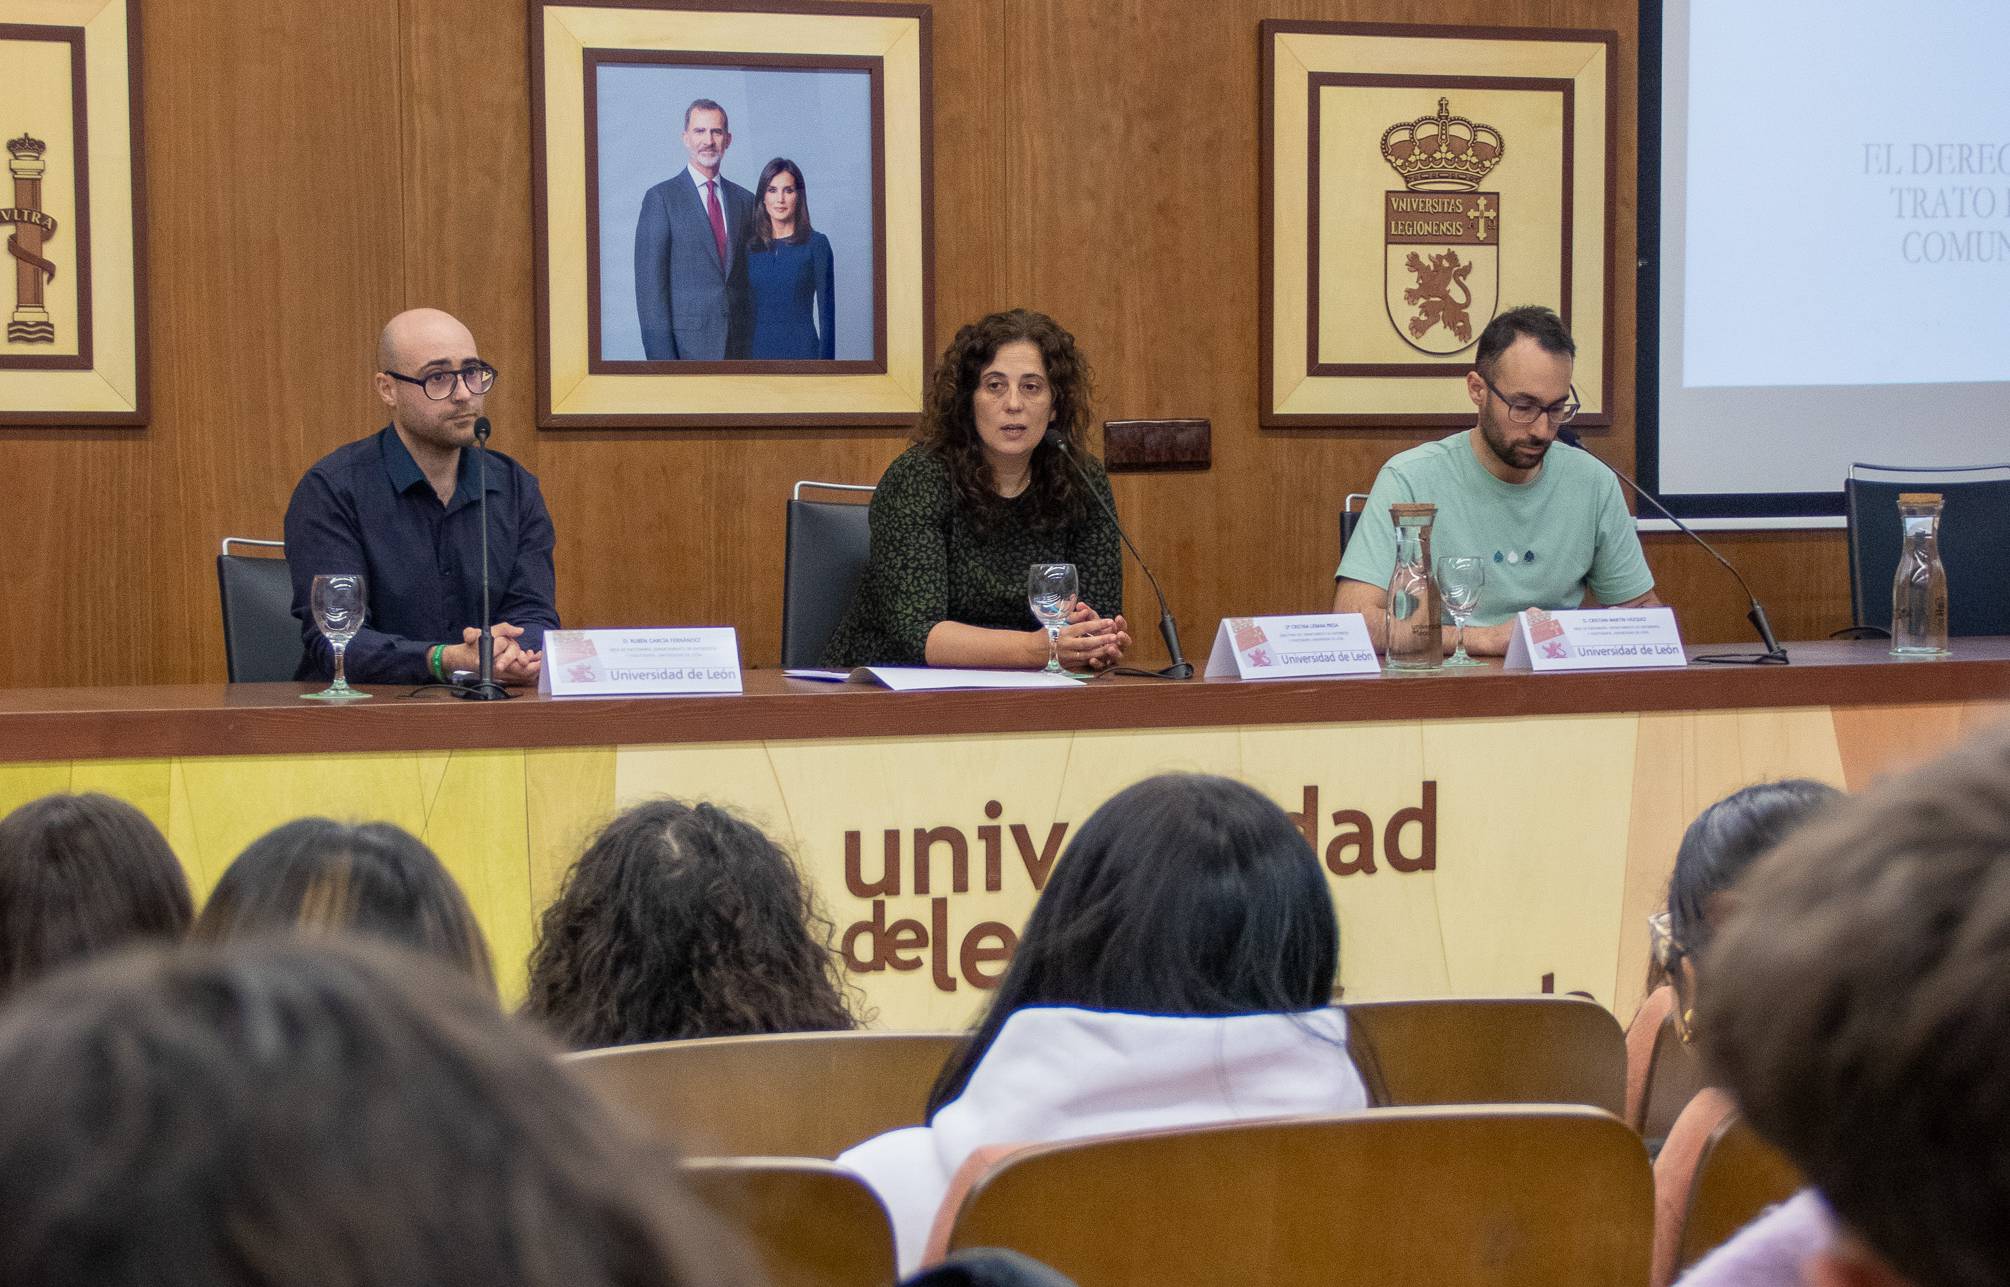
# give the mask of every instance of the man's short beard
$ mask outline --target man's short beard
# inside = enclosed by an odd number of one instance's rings
[[[1496,438],[1500,423],[1492,414],[1492,407],[1486,406],[1481,409],[1477,426],[1486,447],[1504,467],[1515,470],[1520,470],[1534,467],[1520,464],[1512,458],[1510,452],[1504,452],[1501,441]]]

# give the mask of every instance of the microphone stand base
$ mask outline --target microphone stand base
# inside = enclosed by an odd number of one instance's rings
[[[1138,678],[1153,678],[1178,681],[1192,679],[1195,673],[1193,664],[1183,661],[1161,670],[1150,670],[1132,667],[1116,667],[1109,673]]]
[[[490,701],[514,699],[515,695],[499,684],[489,681],[466,686],[451,686],[455,697],[465,700]]]
[[[1702,663],[1740,665],[1779,665],[1790,664],[1790,659],[1785,649],[1779,649],[1775,651],[1756,654],[1721,654],[1699,655],[1692,658],[1693,662]]]

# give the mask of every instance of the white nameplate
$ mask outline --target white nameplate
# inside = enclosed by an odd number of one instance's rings
[[[735,629],[728,627],[567,630],[547,632],[539,685],[540,692],[556,696],[703,693],[740,693],[743,689]]]
[[[1569,671],[1648,667],[1683,667],[1687,662],[1672,610],[1666,607],[1547,611],[1535,607],[1518,614],[1504,665],[1506,670]]]
[[[1357,613],[1222,619],[1205,672],[1207,678],[1236,677],[1247,680],[1380,673],[1381,665],[1370,640],[1364,618]]]

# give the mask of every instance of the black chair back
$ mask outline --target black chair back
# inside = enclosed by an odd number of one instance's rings
[[[866,566],[869,550],[868,503],[804,499],[801,492],[808,487],[835,490],[871,497],[873,487],[801,481],[788,502],[782,616],[782,666],[789,668],[817,667],[839,621],[850,604]]]
[[[293,680],[304,653],[299,628],[291,612],[292,590],[288,561],[283,557],[256,557],[229,553],[232,545],[283,549],[283,543],[227,538],[216,561],[229,682],[281,682]]]
[[[1972,481],[1942,481],[1933,470],[1922,470],[1909,479],[1873,480],[1855,476],[1856,468],[1885,471],[1886,467],[1858,465],[1844,483],[1853,623],[1889,631],[1892,617],[1891,590],[1903,541],[1897,499],[1904,492],[1938,492],[1944,499],[1938,544],[1949,587],[1950,636],[2010,635],[2010,487],[2010,466],[2001,478]]]
[[[1350,493],[1343,500],[1343,504],[1339,514],[1339,539],[1340,551],[1343,555],[1365,507],[1367,495],[1360,493]],[[1356,501],[1361,503],[1361,508],[1356,508]]]

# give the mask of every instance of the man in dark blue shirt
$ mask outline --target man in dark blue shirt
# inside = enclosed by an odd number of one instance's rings
[[[333,452],[312,466],[293,493],[285,521],[286,549],[293,587],[293,613],[301,624],[304,652],[297,679],[324,679],[332,675],[333,653],[314,621],[309,597],[316,574],[360,573],[366,578],[368,605],[365,625],[345,649],[345,673],[358,683],[419,683],[475,668],[482,600],[481,455],[485,455],[495,679],[511,686],[537,682],[545,631],[560,626],[554,603],[553,529],[535,477],[506,454],[467,451],[496,371],[480,359],[468,328],[443,311],[419,308],[394,317],[380,337],[375,389],[391,412],[390,426]]]

